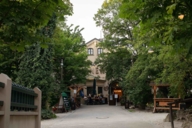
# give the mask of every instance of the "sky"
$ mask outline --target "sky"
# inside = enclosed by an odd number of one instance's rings
[[[75,26],[79,25],[81,27],[79,28],[84,28],[84,31],[83,29],[82,34],[85,40],[86,43],[94,38],[102,38],[101,32],[101,28],[100,27],[96,27],[95,21],[93,20],[94,14],[96,14],[99,8],[101,8],[101,6],[104,1],[105,0],[70,0],[73,5],[73,15],[68,17],[67,20],[67,25],[69,25],[73,24]]]

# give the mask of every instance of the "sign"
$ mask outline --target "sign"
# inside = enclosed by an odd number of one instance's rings
[[[118,98],[118,94],[115,94],[115,98]]]
[[[70,105],[69,100],[67,97],[63,97],[63,101],[65,109],[68,110],[70,109]]]
[[[77,91],[75,89],[74,91],[75,95]]]
[[[113,100],[113,95],[110,95],[110,100]]]
[[[114,90],[114,94],[115,93],[123,92],[121,90]]]

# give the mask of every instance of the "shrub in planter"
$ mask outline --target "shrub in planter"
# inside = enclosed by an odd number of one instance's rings
[[[41,112],[41,119],[47,119],[56,118],[56,115],[50,110],[43,109]]]

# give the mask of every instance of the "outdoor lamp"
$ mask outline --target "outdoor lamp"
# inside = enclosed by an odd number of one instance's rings
[[[181,14],[177,17],[181,20],[185,17],[183,16],[185,15]]]

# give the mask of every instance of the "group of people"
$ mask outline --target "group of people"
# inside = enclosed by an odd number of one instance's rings
[[[104,104],[105,103],[105,99],[102,94],[99,94],[94,96],[90,94],[86,97],[86,95],[84,98],[85,102],[87,105],[100,104]]]

